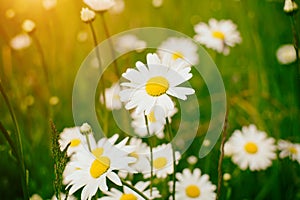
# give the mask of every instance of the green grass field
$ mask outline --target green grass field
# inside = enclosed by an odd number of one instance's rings
[[[253,124],[276,140],[283,139],[300,144],[300,73],[299,60],[287,65],[280,64],[276,57],[276,51],[282,44],[294,44],[292,18],[283,11],[284,0],[177,0],[164,0],[161,7],[155,8],[150,0],[125,0],[125,9],[119,15],[108,11],[104,16],[111,35],[135,28],[150,27],[162,27],[178,31],[192,38],[195,34],[194,25],[200,22],[207,23],[210,18],[223,19],[230,19],[236,24],[243,42],[230,49],[230,55],[225,56],[210,49],[206,49],[221,73],[225,87],[229,112],[228,116],[227,139],[237,129]],[[89,26],[80,20],[80,10],[85,5],[82,1],[58,0],[56,7],[51,10],[45,10],[42,6],[42,0],[15,0],[9,1],[1,0],[0,13],[0,79],[14,111],[20,131],[25,164],[28,171],[28,187],[29,195],[38,194],[44,199],[50,199],[54,194],[53,184],[54,178],[54,162],[51,150],[52,138],[49,120],[53,121],[59,131],[74,126],[72,110],[72,93],[75,76],[83,61],[94,47],[93,40]],[[266,170],[253,172],[248,169],[243,171],[226,156],[223,161],[222,171],[231,174],[231,180],[223,182],[220,199],[255,200],[269,199],[278,200],[291,200],[300,199],[300,163],[287,158],[280,159],[277,151],[277,157]],[[191,155],[197,156],[210,121],[210,98],[205,84],[197,79],[202,77],[196,75],[191,84],[196,87],[199,104],[201,108],[201,122],[196,138],[189,149],[183,155],[177,168],[179,172],[186,168],[200,168],[202,172],[208,174],[212,183],[218,185],[218,162],[220,154],[221,137],[210,153],[193,166],[184,161]],[[0,187],[1,199],[23,199],[21,180],[21,167],[4,134],[0,134]],[[10,40],[16,35],[22,32],[21,24],[26,19],[32,19],[36,24],[36,29],[32,36],[32,43],[28,48],[17,51],[10,48]],[[3,129],[7,130],[15,145],[19,148],[19,144],[16,139],[16,129],[4,97],[0,95],[0,119]],[[125,58],[121,57],[118,61],[120,72],[125,72],[126,68],[135,66],[135,62],[139,60],[145,63],[145,52],[154,52],[147,49],[144,53],[138,54],[131,53]],[[101,19],[98,15],[93,23],[99,43],[106,39]],[[105,75],[105,87],[108,87],[119,78],[109,69]],[[107,134],[111,135],[120,130],[114,125],[113,120],[109,120]],[[296,25],[295,32],[300,33],[300,12],[294,14]],[[167,194],[168,185],[155,182],[162,189],[161,194]],[[78,41],[79,32],[83,38],[87,36],[86,40]],[[174,124],[180,122],[177,114],[174,119]],[[15,14],[12,18],[8,12],[10,8]],[[46,80],[44,66],[48,72],[48,80]],[[74,194],[80,199],[80,191]],[[138,175],[134,181],[141,180]],[[98,96],[94,100],[98,102]],[[296,0],[299,6],[300,1]]]

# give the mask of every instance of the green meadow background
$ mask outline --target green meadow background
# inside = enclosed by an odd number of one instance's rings
[[[193,37],[195,33],[192,26],[202,21],[207,23],[210,18],[223,19],[230,19],[237,25],[243,40],[241,44],[233,48],[228,56],[220,55],[211,50],[207,50],[216,63],[222,75],[226,89],[229,110],[228,123],[228,137],[236,129],[246,125],[253,124],[276,139],[285,139],[300,143],[300,78],[298,64],[280,65],[276,58],[276,50],[280,45],[293,42],[293,38],[290,17],[283,12],[284,0],[165,0],[162,6],[158,8],[152,6],[151,0],[125,0],[125,9],[121,14],[104,13],[110,33],[114,34],[134,28],[151,26],[169,28]],[[66,127],[74,126],[72,115],[72,88],[76,73],[85,58],[94,47],[89,26],[80,20],[80,11],[84,4],[81,0],[59,0],[55,9],[47,11],[42,7],[41,0],[1,0],[0,9],[0,77],[14,109],[21,132],[26,167],[29,171],[29,195],[37,193],[45,199],[50,199],[54,193],[53,186],[54,172],[51,151],[51,132],[49,126],[49,119],[53,120],[59,131]],[[223,171],[232,174],[231,180],[223,184],[221,199],[282,199],[289,200],[300,199],[300,163],[287,159],[275,160],[270,168],[261,172],[242,171],[226,157],[223,163]],[[190,148],[183,156],[178,169],[199,167],[203,172],[209,174],[213,183],[217,185],[217,171],[220,141],[208,156],[198,161],[195,166],[188,166],[185,160],[189,155],[197,155],[210,119],[210,97],[204,84],[198,84],[201,113],[201,125],[198,132],[198,136]],[[20,179],[20,169],[4,136],[0,133],[0,199],[23,199]],[[9,46],[10,39],[22,31],[21,24],[26,18],[36,22],[34,37],[40,41],[49,74],[49,81],[47,82],[44,75],[40,51],[35,42],[28,48],[20,51],[13,51]],[[0,96],[0,121],[9,132],[14,136],[15,130],[5,102]],[[131,59],[118,61],[122,73],[128,67],[134,67],[134,63],[138,60],[145,62],[145,56],[131,54]],[[94,25],[99,41],[105,40],[105,36],[100,17],[97,15]],[[115,75],[108,73],[105,78],[106,87],[110,87],[111,83],[118,79]],[[77,34],[85,30],[89,35],[85,42],[77,41]],[[5,15],[6,9],[13,9],[17,15],[9,20]],[[48,100],[55,95],[60,101],[54,105]],[[108,135],[118,130],[110,123]],[[298,24],[296,31],[300,32],[300,18],[297,12],[296,17]]]

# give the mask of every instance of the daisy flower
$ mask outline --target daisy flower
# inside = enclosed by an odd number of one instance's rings
[[[144,198],[128,187],[126,186],[123,187],[123,192],[120,191],[114,188],[111,188],[111,190],[104,193],[108,196],[106,196],[98,199],[99,200],[117,200],[115,199],[124,200],[145,200]],[[156,187],[153,187],[152,190],[152,196],[150,196],[150,189],[145,189],[149,187],[150,183],[148,180],[147,182],[139,181],[133,186],[135,188],[145,195],[148,199],[152,199],[159,198],[160,196],[159,192]]]
[[[258,130],[255,125],[251,125],[248,127],[243,127],[242,131],[236,130],[226,143],[227,147],[228,148],[224,148],[225,152],[225,155],[232,156],[232,161],[239,166],[242,170],[246,170],[248,167],[252,171],[259,170],[263,170],[267,168],[272,165],[272,161],[276,158],[275,152],[276,148],[274,144],[275,142],[274,138],[268,137],[266,133]],[[229,149],[229,152],[226,151]]]
[[[10,45],[12,49],[17,50],[21,50],[26,48],[30,46],[32,42],[32,41],[29,35],[27,34],[21,33],[23,34],[20,34],[16,36],[10,40]]]
[[[223,53],[224,55],[228,55],[230,50],[229,51],[229,47],[233,47],[237,44],[241,43],[242,39],[241,39],[239,31],[237,30],[237,26],[230,20],[222,20],[218,21],[215,19],[210,19],[208,23],[209,24],[206,24],[202,22],[196,25],[195,25],[194,29],[196,33],[194,37],[195,40],[204,45],[208,48],[210,48],[218,52],[219,53]]]
[[[101,12],[102,11],[106,11],[111,8],[115,5],[115,1],[113,0],[83,0],[84,3],[89,6],[92,10]]]
[[[117,185],[121,186],[122,184],[120,179],[114,171],[115,170],[128,170],[130,169],[128,165],[136,160],[135,158],[128,156],[129,148],[124,144],[128,141],[123,139],[119,144],[115,145],[111,144],[108,140],[100,140],[97,145],[97,148],[94,148],[91,153],[85,149],[78,151],[73,156],[69,164],[69,165],[75,169],[74,171],[66,175],[65,180],[68,184],[67,186],[70,195],[77,191],[79,189],[83,187],[81,194],[81,199],[91,199],[97,192],[98,188],[102,191],[107,191],[108,187],[106,183],[107,178]],[[121,150],[122,147],[126,150]]]
[[[276,56],[279,63],[282,64],[287,65],[285,64],[290,64],[296,61],[297,58],[296,51],[293,45],[291,44],[286,44],[279,47],[276,52]]]
[[[284,6],[283,10],[285,11],[283,12],[289,13],[293,13],[291,12],[297,11],[298,7],[297,3],[293,0],[285,0]]]
[[[290,159],[298,161],[299,165],[300,163],[300,144],[294,144],[289,141],[281,140],[279,140],[278,145],[279,146],[277,146],[280,151],[279,157],[282,158],[289,157]]]
[[[170,37],[165,41],[158,47],[158,54],[161,58],[166,54],[170,54],[173,61],[178,60],[176,59],[181,59],[185,62],[187,66],[194,65],[198,64],[199,61],[197,52],[198,48],[196,44],[189,39],[185,38],[174,37]]]
[[[194,94],[195,91],[191,88],[185,87],[180,87],[179,85],[190,79],[193,75],[190,72],[190,68],[183,68],[184,62],[177,62],[176,66],[172,67],[164,64],[159,58],[157,54],[153,54],[149,53],[147,56],[147,66],[141,62],[137,62],[136,65],[137,69],[128,69],[122,76],[131,82],[125,82],[120,85],[127,87],[120,92],[121,101],[126,102],[125,108],[129,110],[130,109],[136,108],[136,112],[140,113],[144,113],[148,116],[151,112],[151,111],[155,105],[159,105],[163,107],[165,111],[168,111],[174,109],[174,104],[170,96],[176,97],[183,100],[186,100],[188,95]]]
[[[115,0],[115,4],[109,11],[110,13],[115,14],[119,14],[123,12],[125,8],[125,4],[124,0]]]
[[[86,136],[81,133],[80,131],[80,127],[74,127],[70,128],[65,128],[61,134],[60,135],[59,143],[60,145],[60,149],[63,151],[70,142],[70,145],[67,150],[67,155],[70,156],[77,151],[82,149],[83,147],[88,149],[88,145],[87,141]],[[89,133],[88,136],[89,141],[92,145],[96,146],[96,142],[92,133]]]
[[[122,36],[121,36],[116,39],[115,43],[115,47],[116,51],[117,51],[122,54],[128,52],[135,50],[135,51],[139,52],[143,51],[146,47],[146,42],[137,38],[138,37],[132,34],[127,34]]]
[[[119,83],[115,83],[109,88],[105,89],[105,96],[106,100],[105,102],[106,104],[106,108],[109,110],[117,110],[122,108],[122,101],[121,103],[119,94],[120,90],[120,86]],[[103,101],[104,103],[103,96],[101,93],[100,98],[100,102],[103,103]]]
[[[156,175],[157,178],[166,178],[168,174],[172,174],[173,172],[173,164],[172,147],[170,143],[168,144],[163,144],[154,148],[153,149],[153,174]],[[149,165],[147,170],[144,173],[144,177],[146,178],[150,177],[150,165]],[[180,153],[177,151],[176,150],[175,155],[176,162],[178,161],[180,157]],[[148,156],[150,157],[149,153]]]
[[[165,124],[166,124],[166,117],[168,117],[169,121],[171,121],[171,117],[177,112],[177,108],[174,107],[172,110],[168,111],[168,114],[165,114],[165,112],[160,106],[156,106],[151,110],[150,114],[146,115],[147,118],[150,135],[151,135],[155,134],[158,138],[162,139],[164,136],[164,132],[163,132]],[[141,137],[146,137],[148,133],[145,119],[145,115],[142,113],[133,112],[131,116],[133,117],[132,126],[134,129],[135,133],[136,133]]]
[[[132,137],[130,140],[129,145],[134,146],[135,146],[135,149],[129,155],[136,158],[136,161],[132,163],[129,164],[129,166],[138,172],[142,172],[150,166],[150,163],[148,157],[149,152],[149,148],[147,144],[142,142],[142,140],[138,138]]]
[[[193,200],[212,200],[216,199],[216,195],[214,191],[216,190],[216,186],[212,184],[209,180],[209,176],[206,174],[201,175],[201,171],[198,168],[193,170],[193,172],[192,172],[188,169],[184,169],[182,173],[176,173],[176,177],[178,181],[176,183],[175,191],[175,195],[176,199]]]

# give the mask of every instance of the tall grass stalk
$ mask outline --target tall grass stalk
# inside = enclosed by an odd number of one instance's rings
[[[153,186],[153,145],[151,139],[150,131],[149,128],[149,124],[147,115],[143,115],[145,116],[145,121],[147,132],[149,144],[150,150],[150,196],[152,196]]]
[[[0,80],[0,91],[8,108],[9,112],[13,122],[15,130],[15,135],[16,143],[15,148],[17,159],[18,162],[21,168],[21,182],[22,186],[23,194],[24,199],[29,199],[28,187],[27,185],[28,181],[27,178],[27,174],[23,152],[22,140],[20,131],[16,116],[13,108],[11,104],[8,96],[2,84],[1,78]]]

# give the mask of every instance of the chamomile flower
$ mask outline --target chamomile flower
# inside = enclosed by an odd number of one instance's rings
[[[185,87],[180,87],[179,85],[190,79],[193,75],[190,72],[191,68],[183,68],[184,62],[177,62],[175,66],[164,65],[157,55],[149,53],[147,56],[147,66],[141,62],[137,62],[136,65],[137,69],[128,69],[122,76],[131,82],[125,82],[120,85],[127,87],[120,92],[121,101],[126,102],[125,108],[129,110],[130,109],[136,108],[136,112],[140,113],[144,113],[148,116],[151,112],[151,111],[155,105],[160,105],[164,110],[168,111],[174,109],[174,104],[170,96],[176,97],[183,100],[186,100],[188,95],[194,94],[195,91],[191,88]]]
[[[109,191],[105,192],[105,193],[107,196],[97,199],[99,200],[117,200],[115,199],[124,200],[145,200],[144,198],[128,187],[127,186],[123,186],[123,192],[120,191],[114,188],[113,188]],[[146,189],[149,187],[150,183],[149,181],[146,182],[140,181],[134,185],[135,188],[145,195],[148,199],[152,199],[159,198],[160,196],[159,191],[154,186],[152,189],[152,196],[150,196],[150,189]]]
[[[278,148],[280,151],[279,157],[282,158],[288,157],[292,160],[296,160],[300,165],[300,144],[296,144],[292,143],[289,141],[283,140],[279,140],[278,143]]]
[[[77,151],[82,149],[83,148],[88,148],[87,140],[85,135],[83,135],[80,131],[80,127],[74,127],[70,128],[65,128],[61,134],[60,135],[59,143],[60,145],[60,149],[63,151],[70,142],[70,146],[69,146],[67,151],[67,155],[70,156]],[[92,133],[88,134],[89,141],[91,144],[95,146],[96,144],[96,142]]]
[[[31,37],[27,34],[24,33],[17,35],[13,38],[10,41],[10,45],[12,49],[17,50],[22,50],[30,46],[32,42]]]
[[[132,34],[127,34],[122,36],[121,36],[116,39],[115,44],[115,48],[117,52],[122,53],[122,54],[127,52],[134,51],[134,50],[138,52],[139,52],[143,51],[146,47],[146,42],[137,38],[138,37]]]
[[[98,142],[97,147],[90,152],[85,149],[76,152],[69,164],[75,170],[65,176],[65,182],[68,182],[67,188],[69,188],[69,193],[72,194],[79,189],[83,187],[81,194],[81,199],[91,199],[97,192],[98,188],[102,191],[107,191],[108,187],[106,183],[107,178],[117,185],[121,186],[122,184],[120,179],[117,175],[113,170],[130,170],[128,165],[136,160],[134,157],[128,156],[129,148],[125,147],[127,141],[121,141],[118,145],[113,145],[109,142],[105,141]]]
[[[110,13],[115,14],[119,14],[123,12],[125,8],[125,4],[124,0],[115,0],[115,4],[109,11]]]
[[[276,148],[274,144],[275,142],[274,138],[268,137],[266,133],[258,130],[255,125],[251,125],[248,127],[242,127],[242,131],[236,130],[226,143],[228,146],[228,148],[224,148],[226,155],[232,156],[232,161],[239,166],[242,170],[246,170],[248,167],[252,171],[259,170],[263,170],[267,168],[272,165],[272,161],[276,158],[275,152]],[[230,149],[229,153],[226,149]]]
[[[228,47],[233,47],[237,44],[241,43],[242,39],[241,39],[239,31],[237,30],[237,26],[230,20],[222,20],[218,21],[215,19],[210,19],[208,23],[209,24],[206,24],[202,22],[196,25],[195,25],[194,29],[196,33],[194,37],[195,40],[204,45],[208,48],[210,48],[218,52],[219,53],[223,53],[224,55],[228,55],[230,51]]]
[[[154,148],[153,149],[153,170],[154,176],[155,174],[157,178],[166,178],[168,174],[172,174],[173,172],[173,164],[172,147],[170,143],[168,144],[163,144]],[[150,166],[148,166],[148,169],[145,174],[144,172],[144,177],[146,178],[150,176]],[[178,161],[180,157],[180,154],[177,150],[175,153],[175,158],[176,162]]]
[[[196,44],[191,40],[186,38],[175,37],[171,37],[164,41],[158,48],[158,54],[161,58],[166,54],[171,54],[171,57],[173,61],[178,60],[176,59],[181,59],[185,62],[187,66],[194,65],[198,64],[199,61],[197,52],[198,48]]]
[[[121,109],[122,105],[122,101],[121,103],[119,94],[120,90],[120,86],[119,83],[115,83],[109,88],[105,89],[105,97],[106,101],[105,102],[106,104],[106,108],[110,110],[116,110]],[[103,96],[101,93],[100,98],[100,102],[102,103],[104,102],[103,97]]]
[[[169,121],[171,121],[171,117],[177,112],[177,108],[175,107],[166,114],[163,108],[162,108],[158,105],[156,105],[151,111],[149,115],[146,115],[150,134],[151,135],[155,134],[158,138],[162,139],[164,136],[164,132],[163,132],[165,124],[166,124],[166,117],[168,117]],[[142,113],[133,112],[131,116],[132,116],[133,120],[132,122],[132,126],[134,129],[135,133],[136,133],[141,137],[146,137],[148,133],[146,124],[145,115]]]
[[[189,169],[184,169],[182,173],[176,173],[176,177],[178,181],[176,182],[175,191],[175,195],[176,199],[193,200],[212,200],[216,199],[216,194],[214,191],[216,190],[216,186],[212,184],[209,180],[209,176],[206,174],[201,175],[201,170],[197,168],[195,168],[192,173]]]
[[[90,23],[91,22],[95,19],[95,15],[96,15],[94,11],[93,11],[88,8],[82,8],[82,9],[80,13],[81,20],[86,23]]]
[[[296,61],[297,58],[296,51],[293,45],[291,44],[286,44],[281,46],[277,49],[276,54],[277,59],[280,64],[284,64],[285,65],[290,64]]]
[[[31,33],[35,30],[36,26],[35,22],[29,19],[26,19],[22,24],[22,28],[24,32],[25,30],[25,32],[30,34]]]
[[[83,0],[85,4],[89,6],[92,10],[101,12],[106,11],[111,8],[115,5],[115,1],[113,0]]]

